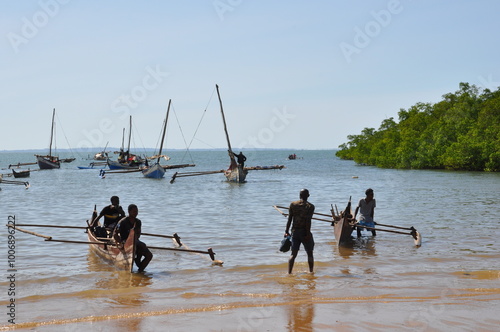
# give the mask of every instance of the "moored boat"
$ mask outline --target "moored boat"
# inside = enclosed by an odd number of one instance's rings
[[[160,144],[157,161],[151,166],[147,166],[149,167],[143,169],[142,173],[143,173],[144,177],[149,178],[159,179],[163,178],[165,173],[165,169],[162,167],[160,163],[162,151],[167,125],[170,109],[171,104],[171,100],[170,98],[168,105],[166,116],[163,125],[161,142]]]
[[[12,170],[14,178],[22,178],[29,177],[30,175],[30,170],[25,170],[15,171],[13,168]]]
[[[224,174],[228,182],[235,182],[242,183],[246,181],[246,177],[249,171],[243,167],[243,165],[237,163],[236,161],[234,152],[232,150],[228,132],[224,113],[218,85],[216,85],[216,88],[220,106],[220,111],[221,111],[224,128],[225,133],[228,146],[228,152],[230,160],[230,165],[227,170],[225,170]]]
[[[52,122],[49,149],[49,154],[47,155],[35,155],[40,169],[59,169],[60,167],[60,161],[58,156],[53,156],[52,153],[52,145],[54,133],[54,125],[55,111],[55,107],[53,110]]]

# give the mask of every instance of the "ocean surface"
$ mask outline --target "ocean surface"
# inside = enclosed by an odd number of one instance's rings
[[[38,165],[30,165],[31,177],[23,179],[8,177],[10,164],[36,161],[31,152],[0,152],[0,168],[5,180],[29,181],[31,187],[0,183],[0,217],[6,225],[14,216],[16,223],[85,226],[95,206],[101,210],[113,195],[118,195],[125,210],[130,203],[138,204],[144,232],[168,235],[177,233],[187,248],[201,251],[211,247],[223,266],[213,265],[208,255],[157,250],[145,273],[130,273],[117,270],[90,251],[87,244],[56,243],[15,231],[15,258],[9,256],[7,226],[0,229],[0,248],[4,256],[0,303],[3,311],[0,330],[53,331],[436,331],[496,331],[500,325],[500,251],[498,245],[500,221],[500,174],[433,170],[398,170],[361,166],[337,158],[334,151],[245,150],[246,166],[286,165],[285,169],[250,171],[244,184],[226,183],[223,173],[179,178],[169,183],[174,170],[167,170],[164,180],[145,179],[141,173],[99,175],[99,170],[77,169],[92,162],[81,155],[58,170],[38,171]],[[272,205],[287,206],[298,197],[301,188],[308,188],[317,212],[328,214],[332,204],[342,211],[351,196],[354,206],[368,188],[374,188],[376,203],[375,220],[380,223],[417,228],[423,239],[421,247],[416,247],[411,236],[381,232],[374,237],[368,232],[347,247],[338,247],[330,222],[314,221],[312,228],[315,240],[315,273],[308,273],[306,253],[300,249],[292,275],[286,274],[289,254],[278,251],[287,220]],[[226,151],[171,151],[169,164],[193,163],[197,166],[177,171],[212,171],[226,168],[230,162]],[[60,239],[86,241],[84,230],[28,227],[30,231]],[[170,239],[143,236],[142,240],[151,246],[176,247]],[[290,153],[297,153],[298,160],[286,160]]]

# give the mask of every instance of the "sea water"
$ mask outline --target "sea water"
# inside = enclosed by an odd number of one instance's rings
[[[138,205],[144,232],[180,236],[185,248],[205,251],[211,247],[223,265],[213,265],[207,254],[153,250],[154,258],[144,273],[121,272],[92,253],[87,244],[58,243],[15,231],[15,263],[9,267],[9,236],[7,226],[0,229],[0,242],[4,257],[0,304],[3,310],[0,330],[72,331],[91,330],[120,331],[271,331],[438,330],[458,329],[473,330],[495,330],[500,324],[496,311],[500,304],[499,229],[500,210],[498,200],[500,177],[498,173],[458,172],[439,170],[397,170],[363,166],[338,159],[333,150],[305,151],[278,150],[244,151],[247,158],[246,166],[286,165],[285,169],[249,171],[246,184],[227,183],[222,173],[178,178],[172,184],[169,180],[175,172],[224,170],[229,164],[227,151],[171,151],[168,164],[194,163],[197,167],[168,170],[162,180],[144,178],[141,173],[99,175],[99,170],[77,169],[92,162],[81,156],[57,170],[38,171],[37,165],[30,165],[31,177],[23,179],[8,177],[10,164],[36,161],[31,152],[0,152],[0,166],[5,179],[30,182],[30,187],[0,183],[0,217],[6,225],[13,217],[17,223],[85,226],[95,206],[99,212],[116,194],[125,210],[130,203]],[[315,242],[315,272],[309,275],[305,251],[300,249],[292,275],[287,274],[288,253],[278,251],[287,221],[272,205],[287,206],[298,197],[301,188],[307,188],[317,212],[329,214],[331,208],[344,209],[351,196],[354,207],[367,188],[373,188],[376,201],[375,220],[380,223],[416,228],[423,238],[421,247],[415,247],[412,236],[380,232],[374,238],[369,231],[346,248],[337,246],[330,221],[314,221],[312,226]],[[64,240],[87,241],[85,230],[29,227],[30,231]],[[176,247],[170,239],[142,236],[142,240],[151,246]],[[297,160],[286,160],[290,153],[297,153]],[[13,300],[15,305],[13,322],[10,306]]]

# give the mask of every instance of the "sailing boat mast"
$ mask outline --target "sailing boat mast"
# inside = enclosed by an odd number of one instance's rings
[[[234,154],[232,150],[228,133],[226,124],[225,117],[223,110],[222,101],[220,96],[219,89],[218,85],[216,83],[216,88],[219,100],[222,117],[223,123],[227,141],[228,147],[228,151],[231,161],[235,163],[235,161]]]
[[[171,102],[171,99],[170,98],[167,110],[166,118],[164,124],[162,137],[159,150],[157,163],[161,162],[160,161],[164,139],[166,131],[166,130],[169,114]]]
[[[53,110],[52,122],[51,129],[51,134],[49,148],[49,156],[52,156],[52,151],[51,153],[53,138],[54,127],[55,111],[55,107]]]
[[[129,131],[129,137],[127,151],[127,155],[130,151],[130,144],[131,140],[132,124],[132,116],[130,116]]]

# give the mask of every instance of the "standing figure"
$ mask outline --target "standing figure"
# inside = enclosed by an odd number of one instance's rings
[[[361,226],[375,227],[374,216],[374,209],[376,206],[376,202],[374,198],[374,194],[373,189],[369,188],[365,192],[366,197],[361,199],[360,200],[355,210],[354,217],[355,219],[359,210],[360,213],[360,217],[358,221],[357,232],[357,237],[361,237],[361,230],[364,228]],[[371,230],[373,236],[376,236],[376,232],[374,228],[373,230]]]
[[[141,220],[137,218],[138,212],[138,207],[134,204],[130,204],[128,207],[128,211],[129,215],[121,220],[120,220],[118,228],[120,236],[121,241],[124,243],[127,239],[132,228],[135,232],[135,236],[136,256],[134,261],[138,268],[138,271],[141,272],[145,269],[151,260],[153,255],[150,251],[145,243],[139,240],[141,233],[142,224]]]
[[[285,232],[285,237],[290,235],[289,231],[291,225],[291,255],[288,264],[288,273],[291,274],[293,269],[294,263],[298,253],[301,243],[303,245],[308,257],[309,270],[312,274],[314,266],[314,256],[313,258],[314,240],[311,231],[311,220],[315,210],[315,206],[308,201],[309,193],[308,189],[302,189],[299,194],[300,200],[290,203],[288,219]]]
[[[241,165],[242,168],[244,168],[244,164],[247,159],[246,156],[243,155],[241,151],[240,152],[237,156],[236,154],[236,156],[238,164]]]

